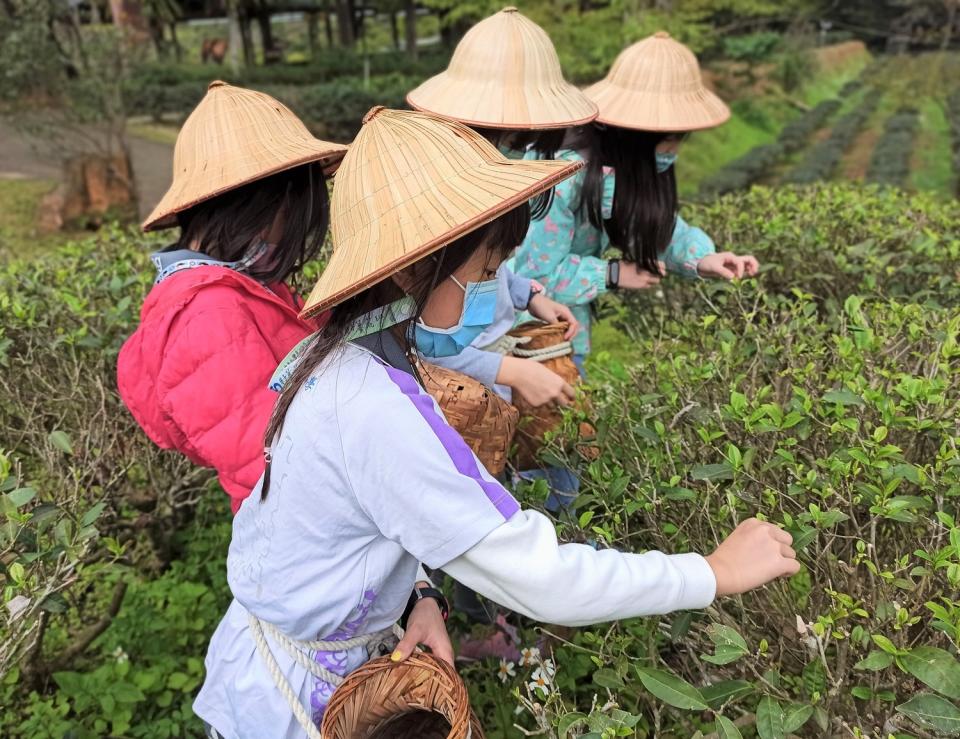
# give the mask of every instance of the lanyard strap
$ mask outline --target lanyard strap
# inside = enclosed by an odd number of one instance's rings
[[[198,252],[184,258],[165,264],[162,258],[163,252],[151,255],[151,259],[157,269],[158,273],[154,284],[158,284],[171,275],[177,272],[202,266],[218,266],[240,272],[244,272],[264,256],[270,246],[263,240],[251,247],[240,260],[229,262],[217,260]]]
[[[345,338],[346,342],[354,341],[390,328],[413,317],[416,307],[412,298],[406,297],[369,312],[355,320]],[[295,371],[298,362],[317,335],[316,331],[302,340],[284,357],[271,377],[268,387],[273,391],[281,392]]]

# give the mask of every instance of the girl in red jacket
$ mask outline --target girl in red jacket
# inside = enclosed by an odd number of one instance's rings
[[[327,232],[329,211],[326,178],[340,162],[347,147],[315,139],[293,113],[270,96],[213,81],[205,97],[184,124],[175,144],[173,184],[142,227],[148,230],[180,226],[180,238],[175,244],[151,257],[159,275],[144,303],[139,328],[123,345],[118,360],[118,388],[125,403],[148,436],[161,448],[178,450],[198,464],[215,469],[236,513],[264,470],[263,435],[277,395],[266,386],[278,363],[296,344],[319,327],[316,322],[297,317],[303,303],[284,283],[318,252]]]

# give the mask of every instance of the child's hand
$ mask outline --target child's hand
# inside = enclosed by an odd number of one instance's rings
[[[539,363],[529,359],[505,356],[496,380],[498,384],[507,385],[520,394],[526,402],[535,407],[552,403],[569,406],[575,397],[575,392],[572,386],[555,373]]]
[[[434,599],[424,598],[415,605],[409,616],[405,633],[390,658],[396,663],[408,658],[420,644],[429,647],[433,655],[453,666],[454,656],[446,625],[437,603]]]
[[[730,280],[739,279],[745,276],[751,277],[757,274],[759,267],[758,260],[751,255],[740,256],[730,252],[721,252],[704,256],[697,265],[698,274],[702,277],[712,277]]]
[[[621,261],[618,282],[618,288],[625,289],[645,289],[656,286],[662,278],[640,267],[636,264],[631,262]],[[666,274],[666,265],[662,262],[658,262],[662,274]]]
[[[769,523],[752,518],[741,523],[706,559],[714,572],[717,584],[716,596],[739,594],[763,585],[776,578],[795,574],[801,569],[792,546],[792,538],[790,534]]]
[[[530,299],[527,310],[536,318],[549,323],[567,322],[570,326],[564,335],[564,339],[570,341],[580,328],[579,323],[568,306],[553,300],[540,293],[535,295]]]

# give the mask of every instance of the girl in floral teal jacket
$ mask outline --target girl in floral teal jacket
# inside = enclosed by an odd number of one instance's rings
[[[711,237],[679,217],[674,165],[679,147],[688,132],[721,124],[730,116],[725,104],[703,86],[694,54],[663,32],[629,47],[618,58],[606,79],[585,91],[601,110],[596,123],[569,131],[555,158],[587,161],[587,167],[556,187],[547,214],[534,220],[512,263],[515,272],[543,283],[549,297],[571,307],[582,328],[573,340],[578,365],[590,350],[590,306],[601,294],[614,289],[640,289],[655,286],[667,272],[694,279],[709,277],[731,279],[757,274],[757,259],[728,252],[717,253]],[[623,252],[623,260],[607,260],[602,256],[612,244]],[[546,153],[531,147],[524,158],[543,158]]]

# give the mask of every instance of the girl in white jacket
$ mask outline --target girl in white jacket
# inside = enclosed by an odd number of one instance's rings
[[[558,543],[552,523],[539,513],[522,510],[511,494],[489,475],[422,388],[409,361],[413,326],[467,343],[481,329],[473,319],[497,291],[482,276],[495,268],[529,225],[529,199],[579,169],[578,163],[507,160],[487,141],[459,123],[420,113],[373,109],[340,169],[331,203],[334,253],[307,304],[307,314],[332,308],[330,320],[303,355],[283,391],[268,432],[271,443],[266,474],[236,517],[228,559],[228,578],[234,599],[208,647],[206,680],[194,706],[214,737],[316,737],[327,702],[342,677],[368,659],[368,645],[404,615],[407,631],[394,656],[402,660],[420,642],[448,661],[452,655],[444,624],[443,598],[426,588],[421,564],[440,569],[484,596],[532,618],[558,624],[578,625],[706,606],[717,596],[742,592],[798,570],[789,534],[756,519],[743,522],[712,554],[629,553]]]

